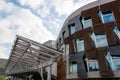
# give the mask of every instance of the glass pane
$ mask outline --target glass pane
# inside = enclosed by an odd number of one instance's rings
[[[107,52],[106,56],[105,56],[108,62],[110,67],[113,69],[114,69],[113,65],[112,58],[109,52]]]
[[[84,28],[87,28],[92,26],[92,20],[90,18],[89,20],[85,20],[84,23]]]
[[[75,31],[75,26],[70,26],[70,28],[71,32],[70,30],[71,34],[75,33],[76,29]]]
[[[89,70],[92,71],[98,71],[99,67],[98,65],[98,61],[96,60],[90,60],[89,63]]]
[[[77,73],[77,64],[73,64],[73,73]]]
[[[115,58],[113,59],[114,69],[115,71],[120,70],[120,56],[119,58]]]
[[[84,40],[80,40],[78,39],[76,40],[77,46],[77,51],[79,52],[84,51]]]
[[[112,14],[113,13],[108,13],[110,14],[105,14],[103,15],[104,23],[111,22],[115,21],[114,20],[114,18]]]
[[[105,35],[96,35],[96,47],[101,47],[108,46],[107,40]]]

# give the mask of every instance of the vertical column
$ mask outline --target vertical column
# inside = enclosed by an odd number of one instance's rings
[[[51,64],[49,67],[48,65],[48,69],[47,80],[51,80],[51,68],[52,70]]]
[[[41,68],[41,74],[42,80],[44,80],[43,73],[43,68]]]
[[[35,66],[37,66],[37,68],[42,79],[43,80],[44,80],[43,73],[43,69],[42,68],[40,69],[38,64],[37,63],[35,59],[35,55],[33,54],[31,49],[29,49],[30,51],[30,53],[33,59]],[[31,44],[30,43],[30,45],[31,45]]]

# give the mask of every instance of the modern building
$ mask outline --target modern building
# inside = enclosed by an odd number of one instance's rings
[[[88,78],[86,79],[97,78],[114,78],[119,79],[120,77],[120,0],[97,0],[97,1],[90,3],[80,8],[74,12],[68,17],[64,23],[62,28],[57,39],[56,44],[57,49],[63,51],[64,53],[63,55],[58,57],[57,60],[57,80],[78,80],[82,78]]]
[[[46,42],[42,44],[26,38],[18,35],[17,34],[16,39],[13,46],[11,50],[11,53],[6,66],[6,75],[8,76],[8,80],[56,80],[57,76],[56,73],[57,75],[57,68],[56,57],[61,55],[63,54],[62,52],[55,49],[55,41],[53,41],[51,40]]]

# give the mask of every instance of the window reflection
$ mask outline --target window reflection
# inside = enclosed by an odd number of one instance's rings
[[[72,62],[71,64],[70,62],[70,73],[73,73],[71,74],[76,73],[77,73],[77,63],[76,62]]]
[[[87,65],[88,71],[98,71],[99,69],[98,61],[96,60],[89,60],[86,58]]]
[[[70,34],[72,34],[76,32],[75,25],[76,24],[72,24],[71,26],[70,24]]]
[[[114,71],[120,70],[120,57],[113,57],[114,70],[116,70]]]
[[[83,18],[82,21],[83,27],[84,29],[90,27],[94,25],[92,25],[92,21],[91,17],[86,17],[88,18]]]
[[[96,35],[96,47],[101,47],[108,46],[106,35]]]
[[[84,50],[84,40],[81,40],[77,39],[76,42],[77,46],[76,44],[77,48],[77,52],[85,51]]]
[[[120,57],[116,56],[112,56],[111,57],[110,52],[107,52],[106,58],[109,64],[109,65],[112,69],[113,70],[115,71],[120,70]]]
[[[90,35],[95,44],[95,45],[97,48],[100,47],[108,46],[107,39],[105,33],[100,33],[95,35],[92,31],[91,35]]]
[[[109,11],[104,12],[98,11],[98,15],[101,19],[103,23],[106,23],[115,21],[114,16],[111,10]]]

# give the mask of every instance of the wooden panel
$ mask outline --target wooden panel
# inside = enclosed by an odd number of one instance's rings
[[[66,80],[66,61],[63,61],[62,55],[61,57],[60,55],[57,59],[57,80]]]

